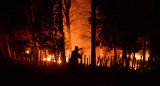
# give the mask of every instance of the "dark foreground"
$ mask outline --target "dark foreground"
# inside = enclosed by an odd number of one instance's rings
[[[40,67],[35,67],[19,65],[7,65],[1,64],[0,67],[0,86],[123,86],[147,86],[149,85],[156,86],[154,85],[159,86],[160,80],[159,73],[157,72],[138,72],[132,71],[128,72],[120,71],[115,71],[108,69],[109,70],[105,69],[105,70],[98,68],[94,69],[90,70],[92,69],[81,68],[77,74],[71,74],[69,69],[66,65],[65,67],[61,65],[53,65],[57,67],[51,67],[53,66],[46,68],[47,67],[38,68]]]

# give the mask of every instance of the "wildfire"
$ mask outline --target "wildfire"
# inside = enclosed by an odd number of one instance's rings
[[[141,56],[140,55],[135,55],[135,57],[137,60],[140,60],[141,59]],[[142,58],[143,59],[143,58]]]
[[[135,68],[134,66],[134,70],[137,70],[136,66]]]
[[[51,55],[47,56],[49,57],[42,59],[45,61],[51,61],[52,57],[54,58],[54,54],[53,56]]]
[[[66,62],[68,63],[69,62],[69,58],[67,56],[66,58]]]
[[[102,54],[101,52],[101,56],[104,56],[103,52]]]
[[[43,61],[51,62],[55,62],[60,63],[58,64],[62,63],[61,58],[59,56],[57,61],[55,60],[55,56],[54,55],[50,55],[46,58],[43,58]]]
[[[28,54],[30,53],[28,49],[25,53]]]
[[[60,65],[61,61],[61,60],[59,60],[58,62]]]
[[[100,62],[97,64],[95,65],[100,66]]]
[[[70,55],[69,50],[66,50],[66,61],[68,64],[70,57]]]
[[[61,58],[59,57],[58,63],[60,64],[61,62]]]
[[[46,61],[51,61],[51,57],[50,57],[46,59],[48,60]]]

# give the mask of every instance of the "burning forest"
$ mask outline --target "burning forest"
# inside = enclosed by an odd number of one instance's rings
[[[67,85],[79,86],[80,85],[98,86],[105,85],[128,85],[134,82],[133,86],[138,85],[142,86],[149,84],[144,81],[152,81],[149,77],[155,78],[157,73],[160,71],[160,43],[159,39],[160,35],[159,27],[160,13],[159,9],[160,3],[158,0],[136,0],[132,1],[128,0],[0,0],[0,40],[0,64],[1,74],[5,73],[3,77],[5,81],[5,77],[9,78],[9,84],[3,83],[5,86],[16,85],[20,86],[24,85],[28,86],[33,85],[38,85],[40,80],[45,85],[52,85],[51,81],[57,85],[63,85],[61,81]],[[22,78],[21,84],[17,81],[21,78],[13,78],[21,76],[21,75],[25,77],[24,82]],[[120,83],[123,76],[128,83]],[[105,76],[112,79],[101,79]],[[26,80],[26,79],[31,79],[28,85]],[[55,79],[51,80],[54,75]],[[32,82],[32,77],[35,77]],[[141,82],[137,80],[143,80]]]

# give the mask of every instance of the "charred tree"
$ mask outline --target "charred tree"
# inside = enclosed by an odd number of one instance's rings
[[[62,46],[61,51],[62,62],[65,63],[66,61],[65,52],[65,48],[64,37],[63,26],[63,22],[62,9],[62,0],[58,0],[58,6],[59,4],[58,9],[58,14],[59,22],[58,27],[60,31],[61,35],[62,33],[61,42],[61,48]]]
[[[67,31],[69,44],[69,51],[71,55],[72,49],[71,35],[70,24],[71,24],[70,21],[70,12],[71,4],[71,0],[64,0],[65,9],[64,7],[63,11],[64,10],[65,19],[66,21]]]
[[[114,63],[116,66],[117,62],[117,53],[116,48],[117,50],[116,43],[114,43]]]
[[[143,48],[143,71],[144,69],[145,64],[146,52],[146,38],[144,34]]]
[[[96,44],[95,46],[96,42],[95,44],[96,40],[96,0],[92,0],[91,8],[92,14],[92,20],[91,18],[92,22],[92,26],[91,39],[91,65],[92,67],[96,66],[96,50],[95,52],[96,46],[95,48]]]
[[[123,69],[124,67],[124,61],[126,64],[127,60],[127,51],[125,47],[123,49],[122,62],[121,68]],[[126,66],[125,65],[125,67],[126,67]]]
[[[33,37],[32,38],[32,45],[33,43],[32,51],[34,63],[36,63],[38,60],[37,54],[38,54],[36,47],[36,32],[35,21],[34,10],[32,5],[33,1],[31,0],[29,2],[29,7],[31,8],[29,8],[30,22],[30,32],[31,32]]]

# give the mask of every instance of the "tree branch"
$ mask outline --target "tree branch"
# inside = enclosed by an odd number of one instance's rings
[[[70,24],[71,24],[75,21],[79,19],[84,20],[84,19],[89,20],[86,18],[77,18],[73,19],[71,22],[70,20]]]
[[[84,39],[84,38],[91,39],[91,37],[87,35],[83,34],[81,34],[81,38]]]
[[[84,13],[89,13],[90,15],[93,14],[89,11],[81,11],[83,12],[78,12],[74,14],[71,15],[70,17],[71,17],[77,14],[82,15]]]
[[[81,4],[78,4],[74,2],[76,4],[76,8],[72,11],[69,13],[71,14],[80,8]]]
[[[89,28],[90,30],[91,28],[92,27],[87,24],[82,24],[85,26]]]
[[[66,10],[63,5],[62,9],[64,13],[65,14],[66,14]]]

